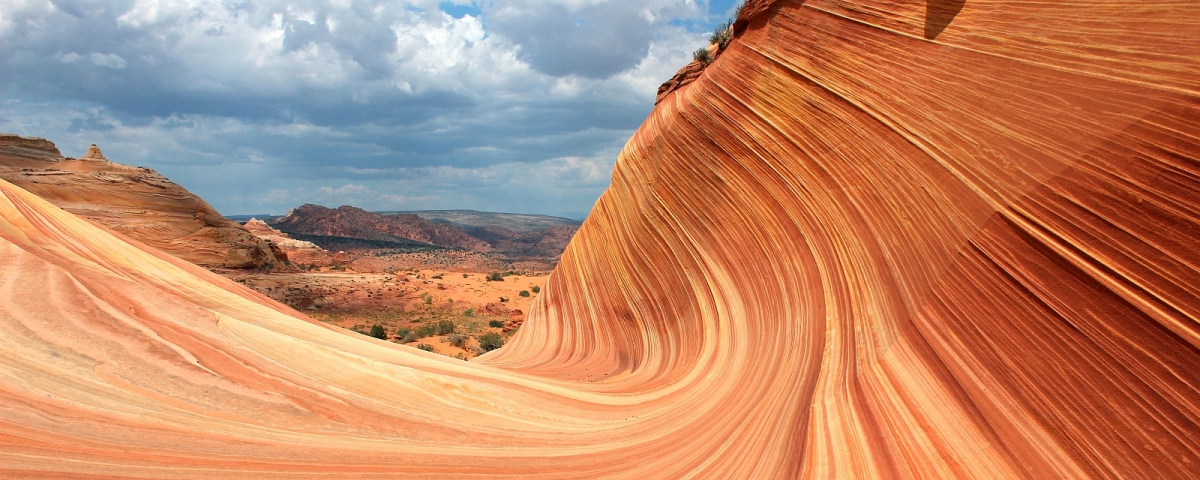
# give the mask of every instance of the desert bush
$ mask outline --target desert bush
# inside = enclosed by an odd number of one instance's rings
[[[730,18],[726,21],[716,26],[710,38],[710,43],[718,45],[722,48],[725,48],[732,37],[733,29],[733,25],[736,21],[745,5],[743,1],[737,5]]]
[[[504,281],[504,275],[498,272],[493,272],[495,273],[488,274],[486,278],[486,281]]]
[[[446,341],[452,345],[456,347],[463,347],[466,342],[470,337],[462,334],[452,333],[446,337]]]
[[[429,352],[434,352],[434,347],[431,345],[423,343],[421,343],[416,345],[416,348]]]
[[[694,60],[703,64],[711,63],[712,59],[708,50],[707,47],[702,47],[694,52],[693,56]]]
[[[504,339],[500,334],[489,332],[480,335],[476,337],[481,349],[486,352],[494,350],[502,347],[504,343]]]
[[[428,305],[428,304],[432,304],[433,300],[433,296],[431,294],[427,293],[422,293],[420,296],[424,303]]]
[[[519,296],[524,297],[528,297],[530,296],[530,292],[525,290],[521,290],[519,293]]]
[[[464,313],[465,316],[469,317],[473,317],[474,315],[474,309],[467,309]]]
[[[437,328],[435,323],[429,323],[420,326],[415,329],[414,333],[417,338],[418,339],[436,335]]]
[[[481,348],[475,345],[469,345],[465,348],[472,356],[477,356],[485,352]]]
[[[443,279],[443,275],[441,274],[437,274],[430,277],[433,279]]]
[[[448,320],[444,320],[436,322],[435,327],[436,331],[438,335],[443,335],[453,333],[455,330],[455,325],[452,321]]]
[[[462,278],[468,278],[468,274],[464,273],[463,275],[462,273]]]
[[[375,324],[370,328],[369,336],[382,340],[386,340],[388,336],[384,327],[379,324]]]
[[[500,298],[499,296],[499,300],[502,304],[503,302],[507,302],[510,300],[506,297],[501,296]]]
[[[536,294],[540,293],[540,286],[533,286],[531,289],[534,294]]]
[[[402,335],[398,335],[401,343],[410,343],[420,339],[419,338],[416,332],[411,330],[406,329],[404,330],[408,330]]]
[[[491,320],[487,323],[489,327],[497,328],[501,328],[504,326],[505,322],[498,320]]]

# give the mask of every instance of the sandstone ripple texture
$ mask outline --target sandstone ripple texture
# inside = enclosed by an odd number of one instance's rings
[[[667,93],[619,156],[610,187],[572,241],[521,329],[504,348],[469,363],[336,330],[174,257],[143,251],[5,182],[0,187],[0,476],[253,478],[412,477],[629,478],[1196,478],[1200,463],[1200,4],[1193,1],[752,1],[726,50],[691,81]]]

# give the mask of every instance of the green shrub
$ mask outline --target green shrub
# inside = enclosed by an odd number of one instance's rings
[[[533,286],[531,289],[534,294],[539,294],[541,289],[540,286]]]
[[[530,296],[530,292],[525,290],[521,290],[519,293],[519,296],[524,297],[528,297]]]
[[[462,273],[462,278],[468,278],[468,274],[464,273],[463,275]]]
[[[735,17],[716,26],[715,30],[710,37],[710,43],[718,45],[723,49],[727,46],[732,34],[732,27],[737,15],[735,13]]]
[[[473,317],[474,315],[474,310],[472,309],[467,309],[464,313],[465,316],[469,317]]]
[[[453,333],[455,330],[455,325],[452,321],[448,320],[444,320],[436,322],[435,328],[438,335],[443,335]]]
[[[430,278],[435,279],[443,279],[443,275],[439,274],[435,275],[434,275]]]
[[[382,340],[386,340],[388,336],[384,327],[379,324],[375,324],[370,328],[369,336]]]
[[[429,352],[434,352],[434,347],[431,345],[423,343],[421,343],[416,345],[416,348]]]
[[[486,352],[501,348],[505,342],[503,337],[495,333],[489,332],[477,336],[476,338],[479,343],[481,349]]]
[[[456,347],[463,347],[469,337],[462,334],[452,333],[446,336],[446,341]]]
[[[425,304],[432,304],[433,300],[433,296],[428,293],[424,293],[420,296]]]
[[[712,59],[708,50],[707,47],[702,47],[694,52],[693,56],[694,60],[702,64],[706,64],[711,63]]]
[[[489,327],[497,328],[501,328],[505,326],[505,322],[498,320],[490,320],[488,323]]]
[[[732,27],[738,18],[744,6],[744,2],[737,5],[732,14],[731,18],[724,22],[716,26],[710,38],[710,43],[718,45],[722,48],[726,47],[731,39],[733,31]]]
[[[504,281],[504,275],[498,272],[495,272],[488,275],[487,274],[486,281],[492,282],[490,281]]]

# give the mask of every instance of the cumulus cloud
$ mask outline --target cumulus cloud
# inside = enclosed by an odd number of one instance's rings
[[[645,57],[655,36],[655,26],[676,18],[696,15],[700,12],[694,3],[656,0],[616,0],[601,2],[577,0],[509,0],[492,3],[485,11],[495,32],[511,39],[519,48],[518,56],[540,72],[555,76],[576,75],[595,78],[606,78],[635,66]]]
[[[97,142],[111,159],[155,168],[190,188],[227,213],[285,211],[287,206],[262,192],[287,191],[287,202],[303,203],[305,196],[355,196],[403,209],[402,202],[434,208],[459,207],[522,209],[514,198],[537,198],[570,211],[585,211],[606,184],[612,157],[651,109],[656,86],[689,60],[689,52],[703,43],[711,6],[691,0],[397,0],[128,0],[16,0],[0,2],[0,86],[7,98],[0,106],[0,131],[53,138],[69,156]],[[584,197],[557,187],[553,182],[587,186]],[[351,184],[369,191],[338,191]],[[427,185],[411,178],[436,179]]]

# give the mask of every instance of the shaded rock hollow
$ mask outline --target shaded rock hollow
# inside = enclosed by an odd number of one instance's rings
[[[326,328],[246,289],[172,258],[140,251],[6,183],[0,183],[0,259],[7,273],[0,324],[6,335],[0,434],[4,470],[160,476],[531,476],[573,478],[1190,478],[1200,462],[1200,338],[1197,258],[1200,193],[1199,5],[1180,2],[968,2],[930,12],[928,2],[777,1],[750,18],[727,50],[690,83],[668,92],[619,156],[611,185],[573,240],[519,332],[505,348],[468,364]],[[46,286],[58,291],[52,312],[45,305]]]

